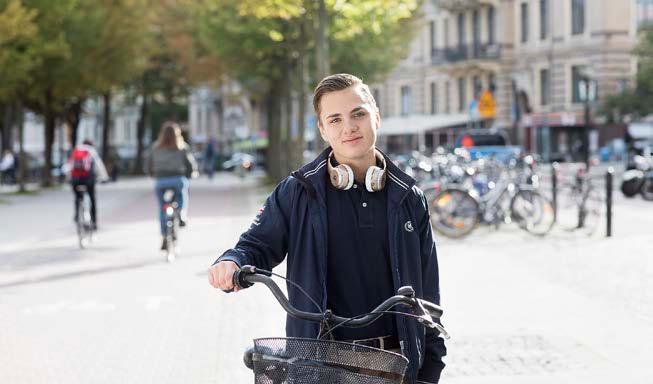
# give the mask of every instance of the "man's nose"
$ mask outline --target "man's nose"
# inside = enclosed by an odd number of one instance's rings
[[[346,119],[345,122],[345,133],[350,133],[357,132],[359,128],[356,122],[352,119]]]

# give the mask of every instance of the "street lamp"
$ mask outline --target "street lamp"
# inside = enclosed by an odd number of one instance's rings
[[[580,74],[581,78],[578,85],[578,90],[580,98],[584,103],[584,119],[583,138],[584,158],[586,169],[589,169],[590,163],[590,117],[590,102],[596,100],[596,84],[592,79],[594,76],[594,70],[590,67],[586,67]]]

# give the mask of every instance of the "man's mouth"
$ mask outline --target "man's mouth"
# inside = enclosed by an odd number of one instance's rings
[[[346,139],[348,140],[343,140],[343,143],[352,143],[356,142],[361,139],[363,138],[361,137],[355,137],[357,138]]]

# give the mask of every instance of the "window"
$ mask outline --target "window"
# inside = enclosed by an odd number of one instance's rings
[[[584,0],[572,0],[572,7],[571,11],[572,19],[572,34],[575,35],[584,33],[585,27],[585,4]]]
[[[437,114],[438,112],[438,96],[437,98],[438,90],[437,83],[433,82],[430,85],[430,104],[431,102],[430,108],[431,114]]]
[[[450,98],[451,94],[450,89],[450,83],[448,80],[445,84],[445,113],[449,114],[450,112],[451,114],[451,107]]]
[[[548,4],[549,0],[541,0],[539,5],[540,9],[540,39],[543,40],[547,39],[549,34],[549,8]]]
[[[472,19],[473,39],[473,43],[474,47],[476,47],[480,44],[481,36],[479,15],[479,11],[478,10],[474,10],[472,14]]]
[[[459,47],[463,47],[466,41],[465,15],[463,13],[459,13],[461,14],[458,14],[458,45]]]
[[[491,8],[488,8],[487,18],[488,32],[488,43],[490,44],[494,44],[495,40],[495,11],[494,7],[489,7]]]
[[[529,39],[529,22],[528,7],[528,3],[522,3],[521,6],[521,42],[527,42]]]
[[[494,73],[490,73],[488,77],[488,89],[490,92],[494,92],[496,88],[496,76]]]
[[[578,103],[584,101],[581,97],[581,93],[580,86],[584,83],[584,79],[583,74],[585,67],[583,66],[572,66],[572,103]],[[582,92],[584,96],[584,91],[582,91]]]
[[[473,98],[476,99],[479,97],[483,87],[482,88],[482,83],[481,79],[478,75],[474,75],[472,80],[473,88]]]
[[[458,94],[459,98],[458,103],[458,107],[459,112],[465,112],[466,100],[466,85],[465,78],[461,76],[458,80]]]
[[[449,47],[449,21],[450,20],[446,19],[444,21],[444,47],[447,48]]]
[[[540,69],[540,105],[546,105],[550,104],[550,71],[547,69]]]
[[[401,115],[405,116],[411,113],[411,90],[410,86],[402,86],[401,89]]]
[[[430,24],[430,37],[431,51],[432,53],[436,50],[437,46],[437,25],[435,21],[431,21]]]

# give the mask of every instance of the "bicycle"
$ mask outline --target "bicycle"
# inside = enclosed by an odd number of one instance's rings
[[[514,222],[521,228],[532,234],[539,235],[544,235],[550,231],[554,223],[553,205],[533,187],[526,184],[517,184],[511,181],[506,181],[504,176],[489,192],[481,196],[474,188],[467,188],[455,185],[448,187],[436,195],[430,202],[431,213],[430,220],[433,227],[437,232],[451,238],[461,238],[472,232],[479,223],[494,225],[497,229],[502,222],[508,224]]]
[[[165,215],[165,243],[166,259],[169,263],[175,260],[177,251],[178,236],[180,225],[180,220],[179,205],[177,199],[178,192],[174,189],[169,188],[163,191],[163,197],[164,203],[162,208]]]
[[[306,338],[279,337],[259,338],[254,340],[254,346],[245,351],[243,359],[246,367],[252,370],[255,376],[255,383],[278,384],[287,383],[301,384],[316,383],[397,384],[402,383],[409,359],[398,353],[349,342],[324,340],[336,327],[363,327],[370,324],[384,314],[397,314],[415,318],[425,327],[435,329],[449,340],[449,335],[437,321],[444,312],[440,306],[415,297],[414,290],[409,286],[401,287],[395,295],[386,300],[371,312],[351,318],[338,317],[328,310],[322,313],[303,312],[293,307],[286,296],[270,276],[280,276],[252,266],[244,266],[233,275],[234,285],[240,288],[246,288],[256,283],[262,283],[271,291],[281,306],[289,315],[302,320],[321,323],[328,331],[314,339]],[[413,313],[390,311],[396,306],[410,307]],[[298,287],[301,292],[310,298],[299,286],[288,280],[288,282]],[[313,301],[319,310],[319,305]]]
[[[597,230],[602,214],[603,200],[601,192],[593,186],[591,174],[581,167],[576,173],[572,182],[566,182],[561,185],[557,200],[557,221],[562,228],[569,231],[572,231],[581,229],[586,235],[590,236]]]
[[[75,185],[76,197],[76,209],[77,215],[75,219],[78,242],[80,249],[84,249],[91,243],[94,230],[94,228],[91,217],[88,199],[85,197],[87,189],[86,185]]]

